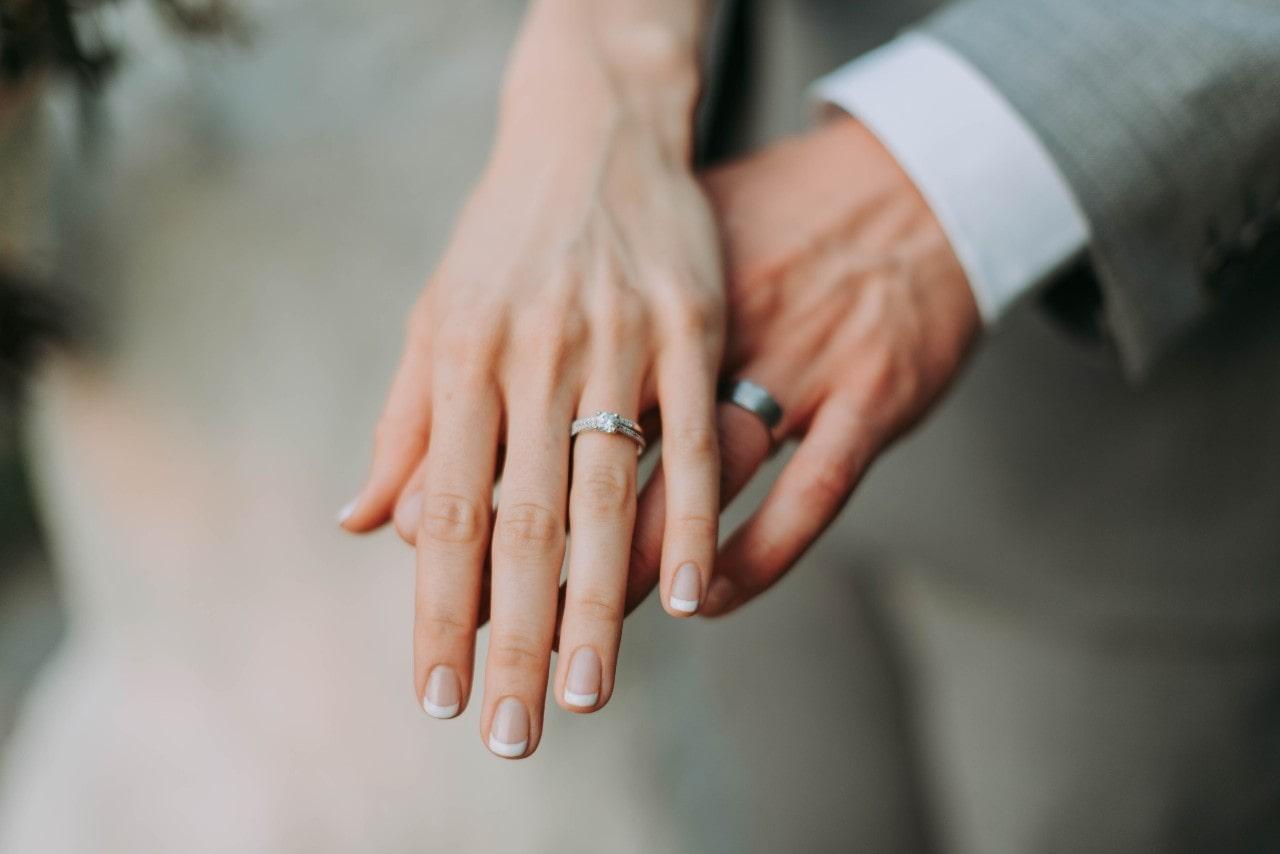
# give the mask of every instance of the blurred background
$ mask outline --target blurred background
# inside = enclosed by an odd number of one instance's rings
[[[62,621],[53,574],[39,536],[25,471],[17,440],[17,402],[11,397],[5,400],[0,418],[0,746],[13,725],[20,696],[43,660],[51,651],[60,634]]]

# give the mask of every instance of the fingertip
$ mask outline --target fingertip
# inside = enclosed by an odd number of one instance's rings
[[[375,506],[371,506],[364,493],[360,493],[344,505],[336,515],[336,522],[339,527],[349,533],[358,534],[366,533],[379,527],[387,521],[388,515],[385,507],[381,511]]]
[[[699,613],[703,617],[713,618],[727,614],[732,608],[732,604],[736,594],[735,586],[729,579],[722,575],[714,577],[708,587],[705,602]]]
[[[696,565],[691,562],[685,562],[675,572],[665,604],[668,612],[673,616],[680,618],[690,617],[699,611],[702,598],[702,586],[701,575]]]
[[[519,699],[513,696],[506,696],[496,704],[490,723],[488,736],[484,739],[487,747],[495,755],[504,759],[521,759],[531,755],[536,746],[532,738],[531,718],[529,711]]]
[[[604,691],[603,676],[603,669],[600,657],[593,647],[585,644],[574,652],[566,669],[562,688],[557,698],[558,704],[567,711],[578,714],[588,714],[596,711],[604,706],[608,699]]]
[[[556,699],[560,708],[567,712],[578,715],[589,715],[603,710],[610,698],[599,693],[583,694],[578,694],[565,689]]]

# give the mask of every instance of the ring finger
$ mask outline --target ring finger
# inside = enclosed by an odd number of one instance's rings
[[[582,432],[575,441],[572,481],[569,504],[570,528],[569,566],[555,692],[563,709],[586,713],[604,706],[612,692],[625,602],[627,570],[636,507],[637,447],[633,441],[621,433]],[[632,416],[638,405],[639,377],[612,375],[589,382],[582,399],[580,417],[604,410]]]

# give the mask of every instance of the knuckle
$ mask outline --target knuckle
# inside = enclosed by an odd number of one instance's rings
[[[604,463],[594,463],[586,466],[574,491],[578,499],[576,504],[579,509],[596,516],[621,516],[632,511],[636,501],[635,476],[630,467]]]
[[[833,460],[826,465],[815,466],[805,473],[805,506],[828,506],[837,505],[843,502],[853,487],[854,477],[848,466],[839,461]]]
[[[671,439],[670,450],[689,462],[696,464],[705,464],[719,460],[719,438],[717,430],[711,425],[696,424],[682,427]]]
[[[475,631],[474,622],[465,618],[459,610],[441,604],[434,605],[425,611],[418,623],[418,630],[421,640],[429,645],[438,645],[442,643],[452,643],[460,637],[468,637]]]
[[[521,327],[511,352],[506,355],[512,366],[518,370],[521,377],[536,384],[554,384],[577,354],[581,353],[587,337],[586,323],[575,310],[553,312],[543,311]]]
[[[624,616],[624,591],[620,591],[616,594],[596,589],[588,589],[574,594],[569,601],[566,609],[566,613],[572,613],[590,622],[620,623]]]
[[[898,400],[911,393],[910,387],[912,380],[911,372],[905,370],[900,357],[891,346],[885,344],[870,348],[861,361],[860,370],[863,390],[868,406],[874,405],[878,407],[895,404]]]
[[[489,309],[477,308],[462,312],[455,312],[445,319],[433,341],[433,354],[437,361],[445,363],[468,364],[489,361],[500,351],[505,337],[505,326],[500,314]]]
[[[512,552],[541,552],[559,546],[564,537],[564,525],[560,515],[545,506],[531,502],[521,502],[499,510],[495,537],[499,547]]]
[[[685,537],[703,540],[710,540],[714,542],[718,535],[718,521],[717,517],[694,513],[687,513],[679,516],[675,521],[675,531]]]
[[[699,293],[682,296],[676,301],[671,311],[671,322],[676,334],[681,337],[703,340],[720,333],[724,323],[725,311],[723,303],[720,299]]]
[[[572,299],[547,296],[541,299],[537,305],[529,307],[522,315],[518,322],[519,336],[532,344],[560,347],[581,337],[585,330],[584,320],[576,302]]]
[[[645,303],[632,291],[618,289],[601,298],[593,320],[597,334],[614,339],[624,339],[632,337],[644,327],[647,313]]]
[[[443,324],[442,328],[432,343],[434,355],[438,360],[450,360],[457,359],[477,345],[477,336],[472,328],[468,325],[459,323],[455,320]]]
[[[532,637],[524,634],[506,633],[499,635],[495,633],[491,641],[488,652],[487,667],[495,667],[501,670],[528,671],[545,667],[549,659],[550,648],[536,642]]]
[[[460,495],[448,493],[429,493],[424,498],[421,525],[421,535],[429,541],[458,544],[473,544],[479,541],[483,535],[485,526],[485,514],[481,510],[478,502]]]

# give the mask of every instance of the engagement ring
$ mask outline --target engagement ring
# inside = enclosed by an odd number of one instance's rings
[[[586,431],[593,431],[624,436],[637,444],[637,454],[641,453],[647,445],[641,427],[638,423],[615,412],[599,411],[595,415],[577,419],[571,423],[571,437],[575,437],[580,433]]]

